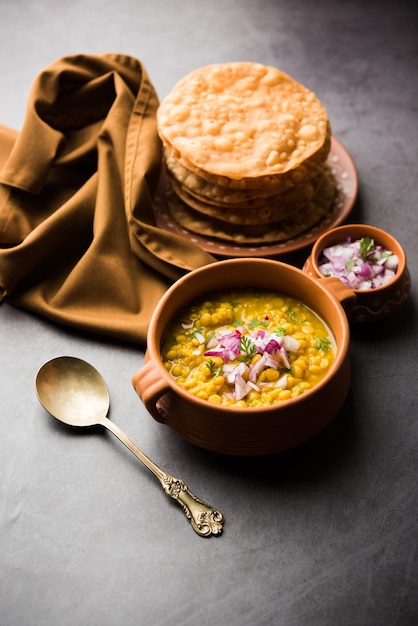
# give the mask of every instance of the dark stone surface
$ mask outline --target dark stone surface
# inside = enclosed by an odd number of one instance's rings
[[[23,2],[1,1],[2,35],[0,39],[0,124],[21,128],[28,90],[38,72],[58,57],[77,52],[124,52],[142,59],[161,98],[184,75],[200,65],[231,60],[254,60],[279,67],[314,90],[328,109],[334,133],[352,155],[360,177],[359,198],[349,220],[374,224],[394,234],[406,250],[413,283],[410,299],[400,314],[377,327],[353,330],[350,352],[353,370],[351,391],[341,413],[325,433],[300,449],[261,459],[226,458],[194,448],[148,416],[131,388],[131,376],[142,363],[142,350],[73,332],[3,303],[0,307],[0,623],[4,626],[236,625],[333,626],[410,626],[418,622],[417,519],[417,267],[418,58],[416,6],[411,2],[305,0],[300,2],[216,0],[210,2],[155,0]],[[104,374],[111,392],[111,417],[163,468],[186,481],[192,491],[220,509],[226,518],[223,536],[204,540],[195,534],[176,503],[166,498],[158,483],[114,437],[103,432],[82,433],[67,429],[47,416],[36,399],[33,380],[41,363],[62,353],[86,358]],[[300,265],[306,255],[302,253],[290,260]]]

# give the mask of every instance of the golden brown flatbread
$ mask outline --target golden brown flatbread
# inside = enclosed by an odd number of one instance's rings
[[[163,151],[170,189],[168,196],[169,209],[175,220],[190,232],[223,240],[232,240],[241,244],[281,242],[296,236],[310,228],[331,209],[335,193],[335,185],[326,163],[331,148],[331,129],[326,110],[312,91],[276,68],[248,62],[235,62],[202,67],[184,77],[160,104],[157,116],[158,132],[163,144]]]
[[[313,226],[329,212],[335,197],[335,187],[331,175],[325,175],[315,195],[307,205],[289,217],[270,224],[246,225],[235,225],[211,218],[196,211],[185,203],[173,192],[168,193],[168,208],[175,221],[190,232],[203,236],[229,241],[234,241],[240,244],[276,243],[290,239],[304,232]]]
[[[164,144],[172,147],[180,161],[191,165],[188,169],[203,171],[213,176],[237,180],[258,179],[262,177],[276,177],[294,169],[317,154],[325,144],[329,130],[328,114],[314,93],[291,77],[276,68],[249,62],[235,62],[202,67],[184,77],[161,102],[157,116],[158,131]]]
[[[307,205],[312,198],[324,174],[324,170],[312,181],[300,187],[272,199],[267,199],[263,202],[248,206],[241,204],[237,206],[233,205],[218,205],[199,198],[189,192],[186,188],[179,185],[174,179],[170,180],[171,187],[183,202],[188,205],[196,211],[209,217],[229,223],[239,225],[271,224],[292,215]]]

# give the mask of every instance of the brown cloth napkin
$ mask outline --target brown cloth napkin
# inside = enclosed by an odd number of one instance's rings
[[[156,128],[157,95],[141,61],[119,53],[99,55],[78,55],[61,58],[42,71],[35,81],[29,95],[24,123],[20,134],[0,125],[0,299],[42,315],[58,323],[128,341],[144,344],[151,314],[159,299],[171,283],[187,271],[214,261],[213,257],[182,237],[160,230],[155,223],[151,202],[158,183],[161,160],[161,147]]]

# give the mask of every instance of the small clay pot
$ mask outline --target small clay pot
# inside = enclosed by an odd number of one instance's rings
[[[374,322],[384,319],[391,315],[401,307],[407,299],[411,286],[410,274],[407,266],[405,253],[399,242],[390,234],[379,228],[364,224],[349,224],[332,229],[318,238],[313,247],[311,254],[304,264],[303,271],[316,278],[323,278],[319,265],[323,250],[328,247],[345,241],[348,236],[353,240],[357,240],[366,236],[372,238],[376,245],[380,245],[398,256],[399,262],[396,274],[393,280],[384,286],[368,290],[354,290],[357,297],[355,304],[347,314],[350,323],[359,324]]]
[[[330,423],[342,407],[350,386],[349,341],[349,327],[344,307],[348,308],[355,300],[355,294],[335,278],[317,280],[297,268],[270,259],[240,258],[213,263],[188,273],[169,288],[155,309],[149,326],[145,362],[132,379],[133,386],[149,412],[158,421],[166,424],[191,443],[211,451],[232,455],[264,455],[292,448],[314,437]],[[165,368],[161,358],[161,347],[168,324],[184,306],[214,291],[239,287],[272,289],[297,299],[315,311],[329,327],[336,341],[335,359],[328,373],[316,386],[299,396],[276,405],[254,408],[218,406],[190,394],[177,383]]]

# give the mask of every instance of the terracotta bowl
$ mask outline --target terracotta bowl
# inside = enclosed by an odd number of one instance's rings
[[[342,407],[350,386],[349,341],[349,327],[344,307],[350,307],[356,296],[336,278],[317,280],[298,269],[275,260],[238,258],[214,263],[190,272],[171,286],[155,309],[148,329],[147,348],[144,365],[132,378],[133,386],[149,412],[157,421],[166,424],[191,443],[211,451],[232,455],[260,455],[273,453],[294,447],[314,437],[330,423]],[[240,408],[215,405],[192,395],[178,385],[164,367],[161,357],[161,347],[166,327],[179,310],[189,303],[212,291],[238,287],[274,289],[297,299],[314,310],[329,327],[336,341],[335,359],[325,378],[310,390],[299,396],[276,405],[258,408]]]
[[[407,298],[411,287],[411,281],[406,261],[406,256],[402,247],[396,239],[388,233],[376,227],[364,224],[349,224],[332,229],[318,238],[313,247],[311,254],[305,263],[303,270],[315,278],[323,278],[319,268],[319,264],[324,248],[342,242],[349,236],[354,240],[360,239],[365,236],[372,238],[378,244],[391,251],[398,256],[399,262],[395,278],[385,286],[370,290],[354,290],[357,297],[356,303],[348,313],[349,322],[357,324],[374,322],[385,318],[391,315],[403,305]]]

